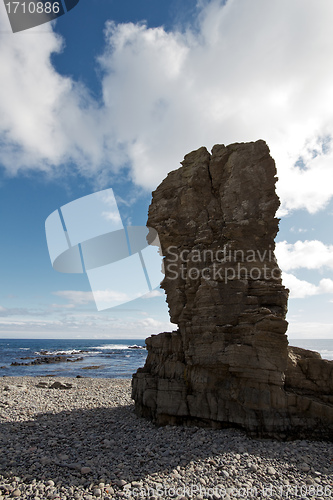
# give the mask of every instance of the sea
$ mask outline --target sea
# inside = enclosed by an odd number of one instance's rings
[[[70,339],[0,339],[0,376],[51,376],[109,378],[131,378],[138,368],[143,366],[146,360],[147,352],[144,339],[110,339],[106,340]],[[333,360],[333,339],[289,339],[289,345],[305,348],[319,352],[323,359]],[[62,361],[55,363],[28,364],[39,358],[49,359],[55,356],[61,356]]]
[[[55,376],[74,377],[131,378],[138,368],[143,366],[146,360],[147,352],[144,339],[110,339],[106,340],[72,339],[0,339],[0,376]],[[40,358],[51,359],[56,356],[60,356],[63,361],[54,363],[29,364]],[[24,363],[18,366],[11,363]]]

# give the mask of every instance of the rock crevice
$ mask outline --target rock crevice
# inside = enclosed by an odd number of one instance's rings
[[[332,371],[333,363],[324,361],[316,353],[288,347],[286,314],[287,310],[288,291],[282,284],[280,271],[274,253],[274,240],[278,231],[278,219],[274,216],[280,203],[275,191],[276,175],[275,163],[264,140],[258,142],[214,146],[211,154],[203,147],[185,156],[182,167],[170,173],[153,194],[147,225],[158,232],[164,259],[165,277],[161,285],[166,293],[171,321],[179,326],[177,331],[153,336],[147,339],[148,357],[145,365],[133,376],[132,393],[138,413],[151,419],[158,424],[198,424],[214,426],[238,426],[257,436],[295,437],[303,435],[317,437],[332,437],[333,421]]]

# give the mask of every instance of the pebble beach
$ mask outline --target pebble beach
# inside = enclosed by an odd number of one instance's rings
[[[116,499],[156,498],[184,500],[188,498],[199,500],[207,499],[258,498],[299,498],[324,499],[333,497],[333,443],[301,440],[285,442],[249,438],[242,431],[234,429],[211,430],[194,427],[156,427],[150,422],[135,415],[131,393],[131,381],[127,379],[44,377],[1,377],[0,385],[0,499],[13,498],[40,500],[49,499],[69,500]]]

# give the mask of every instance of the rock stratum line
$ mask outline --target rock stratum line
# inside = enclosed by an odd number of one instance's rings
[[[265,141],[256,142],[214,146],[211,154],[203,147],[186,155],[181,168],[170,173],[153,194],[147,225],[158,232],[164,259],[165,277],[161,285],[166,293],[171,321],[178,325],[178,330],[151,336],[146,340],[148,355],[145,365],[132,378],[132,393],[137,413],[152,420],[159,425],[177,424],[243,428],[251,435],[259,437],[333,439],[333,361],[322,360],[318,353],[288,346],[286,318],[288,291],[282,284],[281,275],[274,253],[279,220],[274,216],[280,204],[275,190],[276,168]]]

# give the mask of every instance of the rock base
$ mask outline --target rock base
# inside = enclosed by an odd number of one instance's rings
[[[248,362],[253,356],[253,347],[238,345],[225,350],[223,342],[216,340],[210,346],[219,362],[212,366],[189,365],[185,363],[180,331],[169,333],[162,333],[147,339],[148,356],[146,366],[138,370],[132,381],[132,396],[135,400],[136,411],[140,416],[148,418],[158,425],[192,425],[215,428],[236,427],[246,430],[250,436],[264,438],[333,440],[333,362],[321,359],[318,353],[294,347],[287,347],[287,366],[285,372],[280,375],[280,379],[269,370],[265,373]],[[228,364],[222,362],[223,357],[228,360]],[[255,357],[256,363],[260,362],[260,358]],[[257,371],[257,379],[253,374]]]

